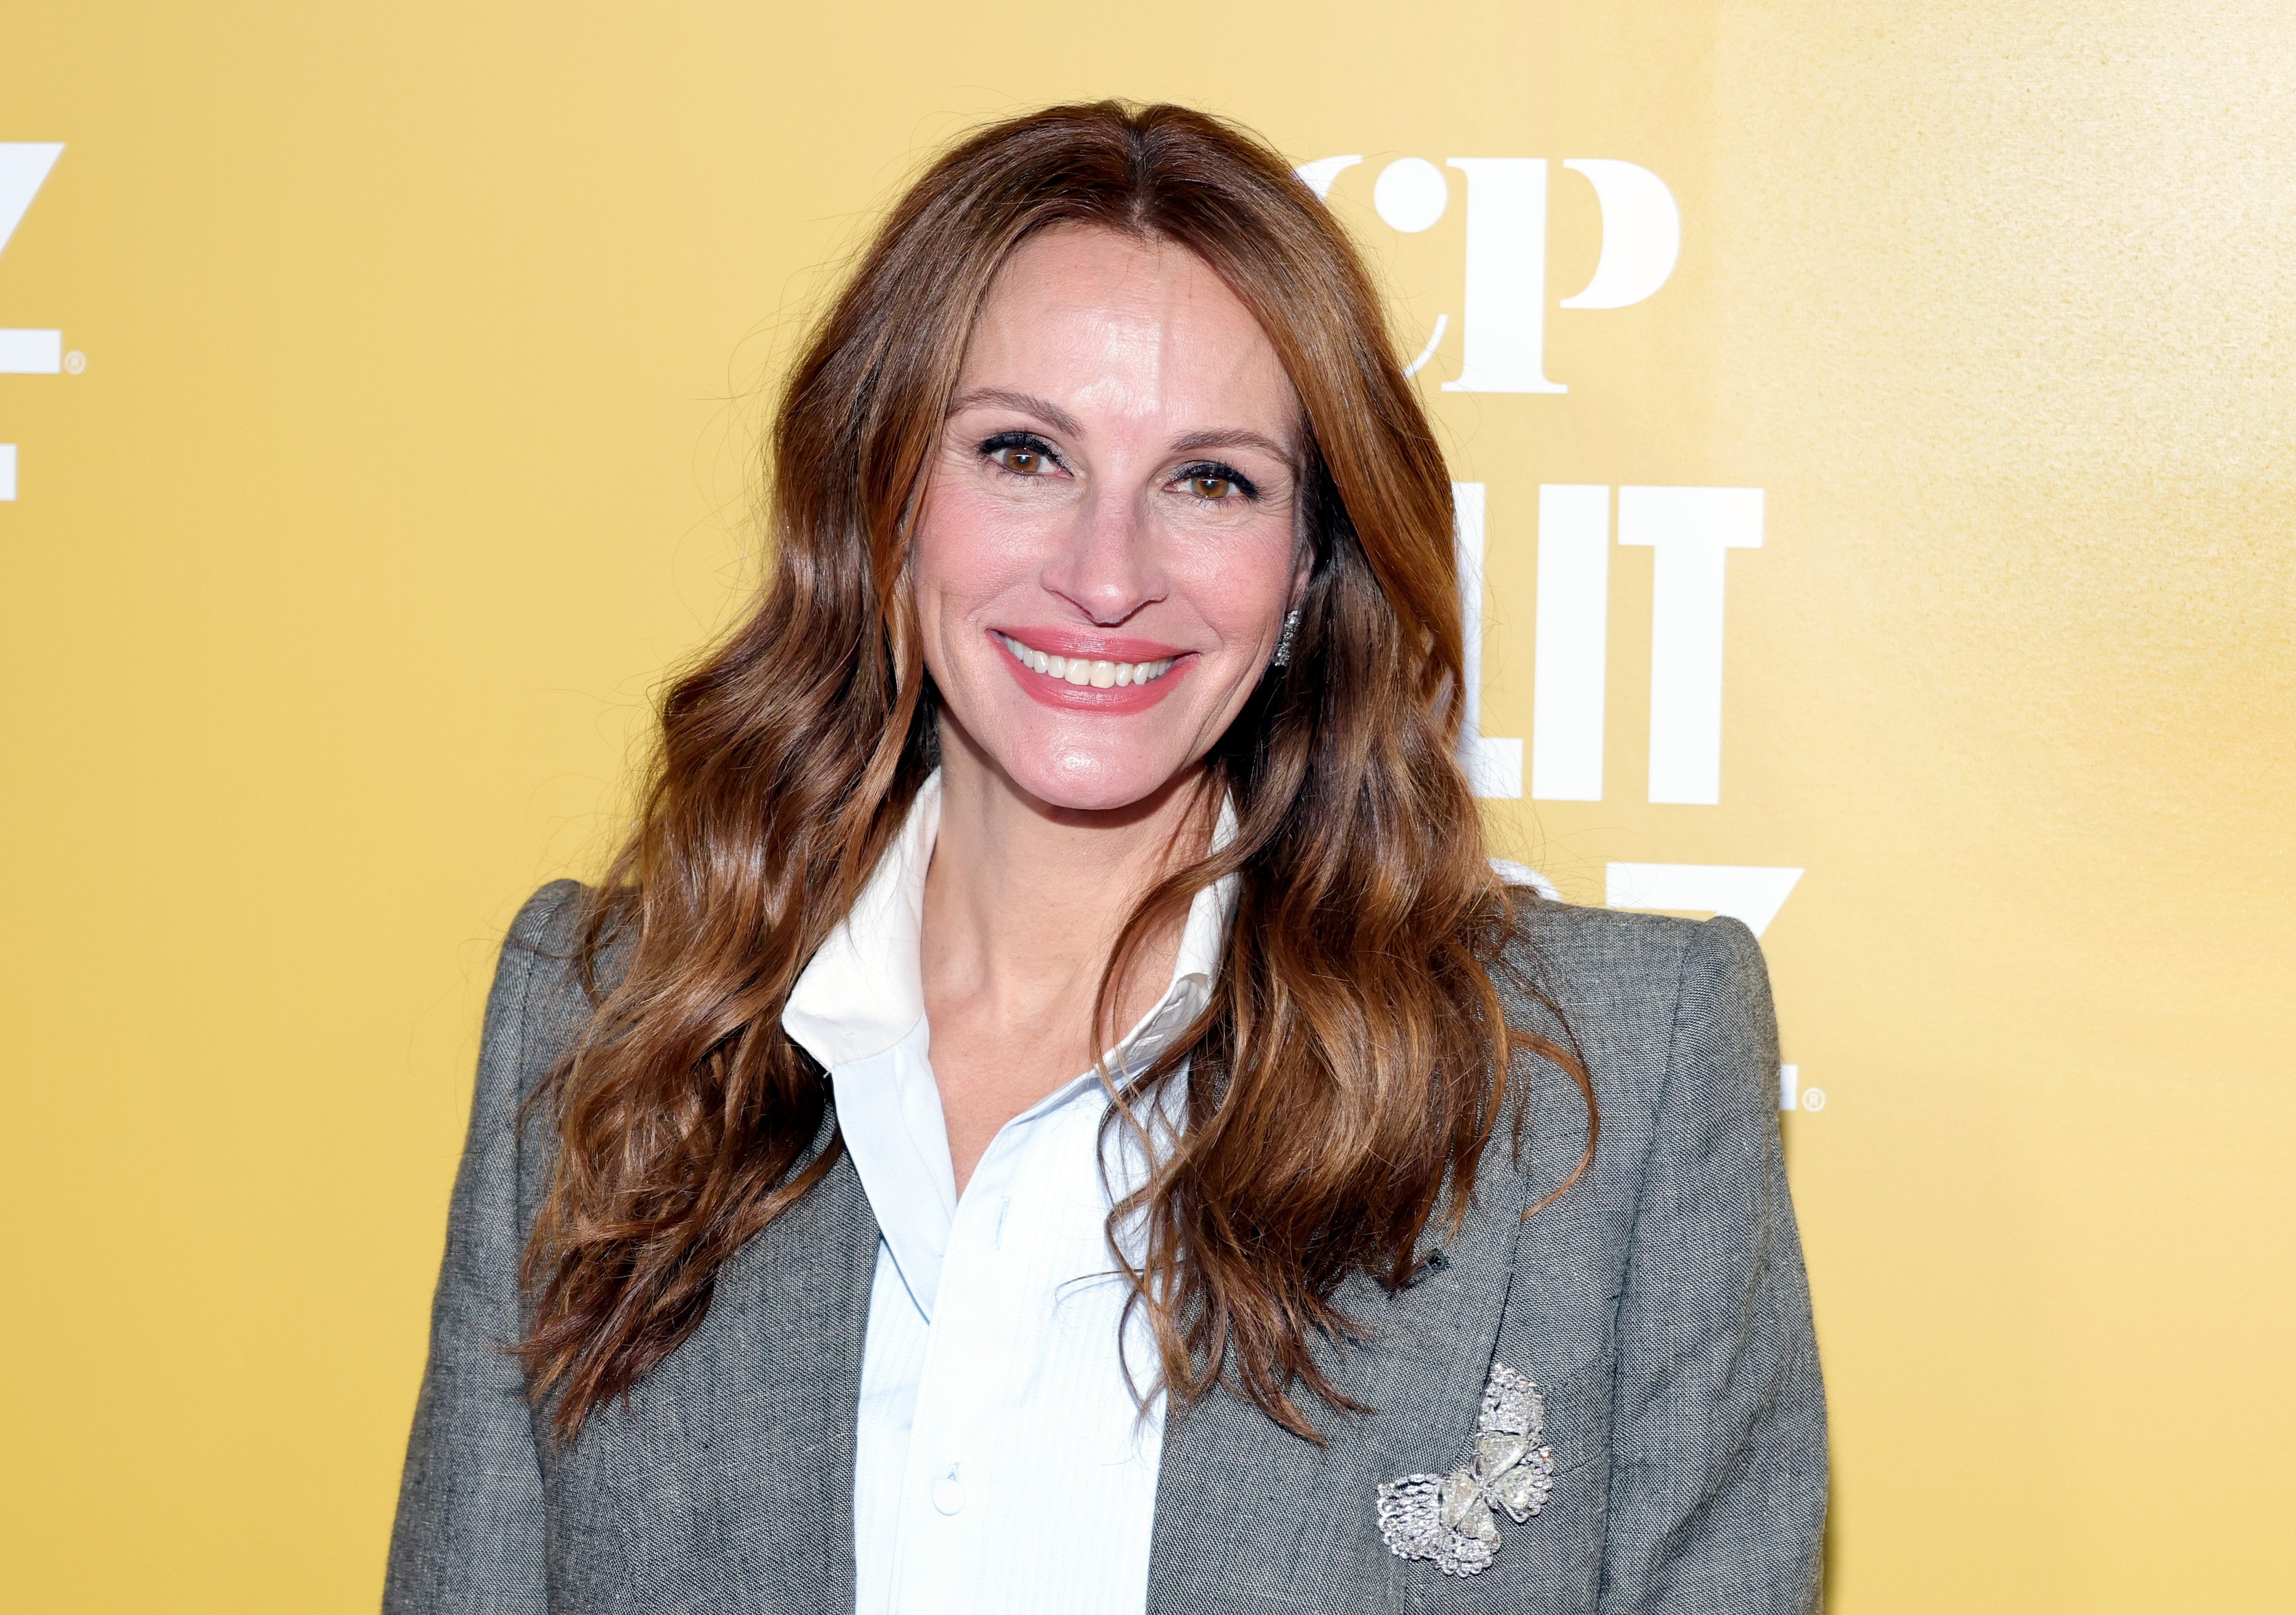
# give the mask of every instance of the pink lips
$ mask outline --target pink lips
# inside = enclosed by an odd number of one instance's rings
[[[1045,706],[1065,710],[1120,717],[1144,711],[1163,700],[1200,659],[1193,653],[1163,642],[1051,627],[1000,627],[991,630],[990,648],[1027,694]],[[994,636],[1002,633],[1035,651],[1069,660],[1101,660],[1137,663],[1172,659],[1175,664],[1161,676],[1147,683],[1105,688],[1074,685],[1022,665]]]

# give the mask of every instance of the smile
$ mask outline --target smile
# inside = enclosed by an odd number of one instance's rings
[[[1075,686],[1107,689],[1149,684],[1161,677],[1173,668],[1175,658],[1136,662],[1078,657],[1067,658],[1037,651],[1010,636],[997,632],[992,635],[1014,660],[1029,669]]]

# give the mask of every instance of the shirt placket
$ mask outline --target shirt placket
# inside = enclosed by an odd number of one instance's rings
[[[1022,1320],[1031,1315],[1027,1251],[1021,1245],[1025,1220],[1013,1217],[1041,1133],[1032,1118],[1009,1124],[985,1152],[952,1219],[918,1391],[905,1477],[896,1608],[971,1615],[980,1562],[1011,1500],[1000,1496],[995,1440],[997,1407],[1010,1398]]]

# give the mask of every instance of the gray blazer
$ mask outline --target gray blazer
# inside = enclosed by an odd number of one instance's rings
[[[1758,945],[1736,921],[1688,922],[1541,904],[1529,917],[1540,971],[1579,1039],[1601,1100],[1600,1150],[1587,1175],[1551,1208],[1523,1218],[1580,1158],[1586,1121],[1575,1086],[1541,1062],[1528,1081],[1525,1147],[1488,1154],[1469,1217],[1421,1279],[1397,1294],[1351,1279],[1340,1299],[1373,1339],[1326,1357],[1337,1384],[1372,1411],[1354,1417],[1315,1410],[1328,1445],[1307,1443],[1225,1393],[1170,1421],[1161,1461],[1148,1597],[1155,1615],[1358,1611],[1777,1612],[1815,1610],[1828,1480],[1824,1406],[1800,1251],[1781,1157],[1773,1005]],[[706,1321],[626,1402],[600,1409],[570,1448],[548,1439],[504,1344],[519,1335],[518,1258],[551,1168],[547,1125],[518,1122],[518,1103],[586,1017],[586,1003],[567,970],[574,883],[538,892],[513,925],[489,1000],[469,1139],[454,1194],[429,1357],[406,1462],[382,1605],[396,1615],[824,1615],[855,1604],[853,1470],[858,1378],[879,1231],[849,1159],[723,1270]],[[1544,1509],[1522,1524],[1501,1518],[1501,1549],[1480,1576],[1454,1578],[1385,1550],[1374,1513],[1380,1482],[1463,1463],[1494,1360],[1533,1377],[1544,1393],[1554,1488]]]

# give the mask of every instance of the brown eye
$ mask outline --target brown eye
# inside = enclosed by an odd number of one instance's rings
[[[1215,502],[1227,499],[1236,492],[1235,484],[1228,478],[1214,475],[1197,475],[1187,480],[1190,491],[1198,497]]]
[[[1007,470],[1022,476],[1036,476],[1044,470],[1045,457],[1041,451],[1018,447],[1008,447],[996,451],[995,457]]]

